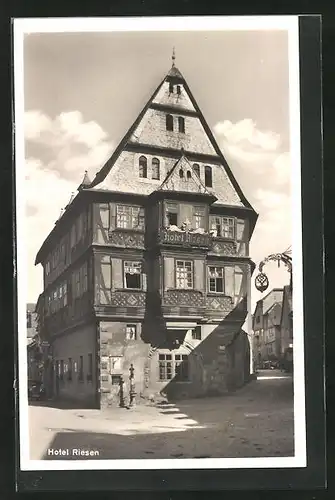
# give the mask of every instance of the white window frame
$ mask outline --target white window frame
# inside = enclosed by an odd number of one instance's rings
[[[177,289],[188,289],[190,290],[194,288],[194,262],[191,260],[187,260],[175,259],[175,281]]]

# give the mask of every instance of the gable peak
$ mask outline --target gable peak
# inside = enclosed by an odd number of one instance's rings
[[[212,195],[207,189],[201,180],[186,156],[184,150],[181,150],[181,155],[172,168],[158,189],[158,191],[174,191],[198,193]]]

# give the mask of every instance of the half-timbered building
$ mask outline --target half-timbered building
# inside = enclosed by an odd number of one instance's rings
[[[249,334],[251,330],[250,299],[253,264],[249,255],[249,243],[258,216],[243,194],[228,165],[183,76],[174,64],[111,156],[92,180],[85,174],[77,193],[70,202],[39,250],[36,261],[44,270],[43,312],[45,333],[51,345],[54,365],[54,390],[56,396],[74,398],[100,406],[118,404],[121,379],[127,394],[130,376],[136,389],[136,401],[163,395],[169,398],[188,398],[223,393],[242,385],[250,375]]]

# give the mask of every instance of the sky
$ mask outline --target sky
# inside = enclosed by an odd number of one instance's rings
[[[86,169],[92,179],[109,157],[171,66],[172,47],[175,47],[176,65],[183,74],[233,173],[247,198],[259,215],[250,246],[250,256],[257,265],[267,254],[285,251],[292,243],[290,177],[291,173],[289,115],[288,37],[286,31],[202,31],[197,32],[46,33],[26,35],[24,43],[25,169],[25,185],[28,283],[27,302],[35,302],[43,289],[41,265],[34,266],[36,254],[59,216],[61,210],[68,202],[72,192],[76,192]],[[289,275],[286,269],[274,263],[266,266],[271,288],[281,287],[289,282]],[[252,310],[261,295],[252,284]]]

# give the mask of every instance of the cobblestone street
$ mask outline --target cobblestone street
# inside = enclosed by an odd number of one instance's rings
[[[292,377],[275,370],[267,370],[259,373],[258,379],[251,382],[241,390],[226,396],[191,400],[153,406],[140,406],[130,409],[115,408],[102,411],[96,410],[61,409],[35,403],[29,407],[30,423],[30,459],[99,459],[206,458],[294,456],[293,387]],[[72,453],[73,449],[90,451],[94,456],[79,456]],[[66,456],[58,454],[59,450],[69,451]]]

